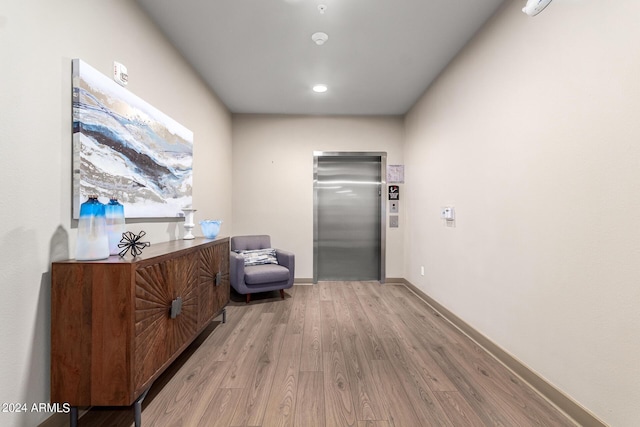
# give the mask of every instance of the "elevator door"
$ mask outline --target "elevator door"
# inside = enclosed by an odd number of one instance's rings
[[[386,153],[337,153],[332,155],[320,154],[315,155],[315,165],[314,196],[315,204],[314,227],[314,281],[339,280],[377,280],[384,281],[384,233],[383,214],[384,204],[381,194],[383,179],[382,169],[386,167]]]

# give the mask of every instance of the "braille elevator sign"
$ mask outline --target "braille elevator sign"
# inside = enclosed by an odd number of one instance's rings
[[[389,200],[399,200],[399,186],[395,185],[390,185],[388,188],[388,192]]]

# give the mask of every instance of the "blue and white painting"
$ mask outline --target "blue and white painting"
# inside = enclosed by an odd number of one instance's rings
[[[125,207],[126,218],[161,218],[182,216],[181,208],[192,205],[193,133],[189,130],[92,67],[77,58],[72,63],[73,75],[73,190],[73,217],[78,218],[81,204],[92,194],[98,195],[101,201],[105,202],[115,196]]]

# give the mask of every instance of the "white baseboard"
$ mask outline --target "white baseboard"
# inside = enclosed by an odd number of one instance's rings
[[[605,423],[587,409],[558,389],[522,362],[468,324],[446,308],[405,279],[401,279],[400,283],[404,283],[414,294],[429,305],[445,319],[487,351],[491,355],[532,387],[542,396],[581,426],[600,427],[608,427]]]

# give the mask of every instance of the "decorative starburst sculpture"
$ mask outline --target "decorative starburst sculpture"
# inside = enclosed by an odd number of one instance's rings
[[[123,233],[121,241],[122,242],[118,244],[118,248],[125,248],[119,252],[119,257],[124,257],[130,249],[132,257],[136,257],[141,254],[143,249],[150,246],[150,242],[140,242],[141,238],[146,235],[146,232],[142,231],[137,235],[129,231]]]

